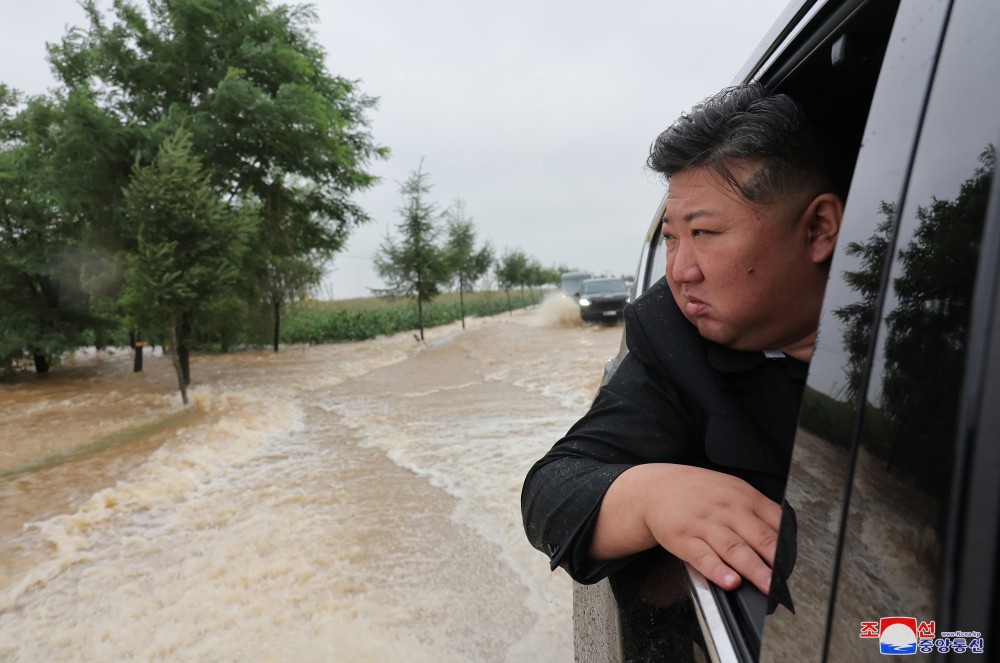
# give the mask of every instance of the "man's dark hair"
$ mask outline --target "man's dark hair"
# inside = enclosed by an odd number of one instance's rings
[[[691,167],[699,166],[711,168],[748,201],[760,203],[771,203],[790,193],[806,190],[814,194],[835,190],[824,167],[825,151],[801,108],[787,95],[770,93],[760,84],[752,83],[724,89],[696,106],[659,135],[651,147],[647,164],[649,168],[665,176],[668,181],[672,175]],[[729,167],[737,160],[758,160],[763,166],[745,182],[738,181]]]

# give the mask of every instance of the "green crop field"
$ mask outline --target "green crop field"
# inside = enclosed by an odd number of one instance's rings
[[[412,298],[359,298],[354,299],[327,301],[307,300],[288,307],[282,326],[281,341],[287,344],[312,343],[312,344],[363,340],[419,328],[417,303]],[[539,303],[544,293],[537,290],[532,292],[511,291],[509,305],[507,292],[501,291],[489,291],[464,293],[466,318],[489,316],[521,308]],[[448,324],[462,318],[458,293],[443,293],[424,306],[425,328]]]

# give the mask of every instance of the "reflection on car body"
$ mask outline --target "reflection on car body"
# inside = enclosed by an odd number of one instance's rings
[[[751,588],[727,594],[662,555],[652,554],[596,587],[575,586],[576,660],[877,661],[892,649],[950,660],[980,652],[993,661],[1000,632],[1000,407],[1000,200],[995,151],[1000,134],[1000,39],[1000,3],[967,1],[793,1],[736,80],[755,80],[793,97],[811,113],[839,151],[850,189],[803,402],[785,496],[797,513],[797,562],[789,583],[796,614],[780,608],[769,617]],[[663,275],[667,259],[658,240],[662,204],[648,229],[634,287],[637,296]]]
[[[630,290],[623,278],[597,278],[584,280],[581,284],[578,302],[581,317],[583,321],[588,322],[599,321],[616,322],[623,319],[625,306],[630,300]]]

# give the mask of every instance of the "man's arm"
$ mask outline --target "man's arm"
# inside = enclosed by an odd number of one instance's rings
[[[667,386],[650,383],[645,368],[629,354],[607,385],[601,389],[592,407],[543,458],[533,466],[526,477],[522,492],[522,510],[526,534],[532,545],[549,556],[552,563],[561,566],[577,581],[586,584],[595,582],[627,563],[623,558],[599,560],[589,554],[593,528],[606,492],[619,475],[633,466],[651,462],[691,462],[696,452],[685,416],[672,405],[678,398]]]
[[[714,583],[727,590],[736,589],[744,576],[764,593],[768,594],[781,513],[780,506],[737,477],[703,468],[666,463],[651,463],[632,467],[618,476],[607,491],[600,508],[590,548],[591,557],[598,560],[617,559],[648,549],[658,544],[691,565]]]

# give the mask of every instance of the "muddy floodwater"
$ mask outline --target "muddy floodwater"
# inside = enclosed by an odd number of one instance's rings
[[[549,573],[547,559],[528,545],[520,525],[519,496],[524,473],[586,409],[598,385],[603,364],[619,347],[621,326],[580,326],[575,310],[553,301],[533,309],[429,330],[424,344],[408,333],[365,342],[192,357],[191,406],[182,407],[167,358],[146,356],[144,372],[134,374],[128,352],[81,354],[40,379],[30,374],[0,386],[0,661],[572,661],[571,582],[563,572]]]

